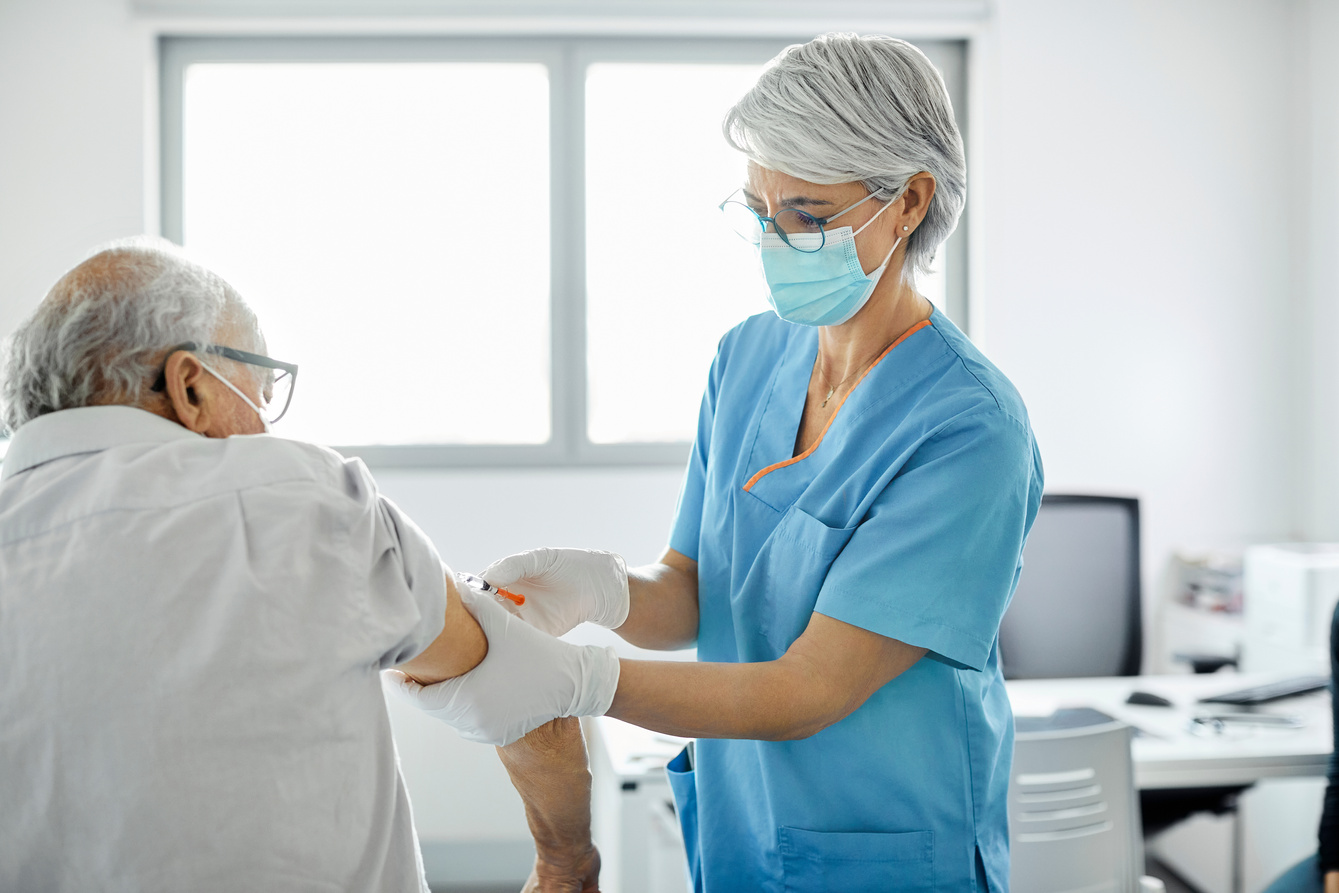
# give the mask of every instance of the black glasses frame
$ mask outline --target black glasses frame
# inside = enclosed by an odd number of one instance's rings
[[[170,349],[165,357],[163,367],[151,388],[153,392],[163,392],[166,387],[166,362],[176,352],[183,351],[212,353],[234,361],[266,368],[280,370],[288,374],[291,379],[286,401],[281,411],[272,418],[266,419],[272,424],[278,422],[286,413],[291,404],[296,385],[298,365],[279,361],[263,355],[214,344],[200,345],[195,342],[185,342]]]

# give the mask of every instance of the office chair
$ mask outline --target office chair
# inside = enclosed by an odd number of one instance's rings
[[[1017,733],[1008,798],[1008,815],[1011,845],[1010,888],[1017,893],[1130,893],[1157,887],[1145,886],[1139,804],[1135,791],[1130,747],[1131,727],[1112,719],[1079,728],[1028,731],[1021,727]]]
[[[1142,654],[1142,633],[1139,500],[1133,498],[1046,494],[1024,549],[1022,573],[1013,600],[1002,620],[999,635],[1000,658],[1006,679],[1139,675]]]
[[[1006,679],[1139,675],[1142,656],[1140,525],[1139,501],[1135,498],[1046,494],[1025,547],[1023,568],[1015,596],[1000,625],[999,645],[1002,668]],[[1235,814],[1238,798],[1248,785],[1209,788],[1150,790],[1139,793],[1143,835],[1149,838],[1197,813]]]

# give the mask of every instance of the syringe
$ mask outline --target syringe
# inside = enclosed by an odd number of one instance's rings
[[[523,596],[495,586],[482,578],[467,573],[457,572],[456,576],[462,583],[482,592],[510,600],[518,606],[524,605],[526,600]]]

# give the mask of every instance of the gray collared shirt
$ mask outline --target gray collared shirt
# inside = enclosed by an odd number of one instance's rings
[[[426,890],[407,796],[399,772],[378,673],[419,653],[441,632],[445,607],[444,567],[428,538],[378,492],[363,463],[311,445],[263,435],[208,440],[151,413],[128,407],[92,407],[58,412],[29,421],[15,434],[0,471],[0,890],[103,891]]]

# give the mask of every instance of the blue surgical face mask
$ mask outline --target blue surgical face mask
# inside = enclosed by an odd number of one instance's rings
[[[768,288],[768,300],[778,317],[793,323],[812,326],[839,325],[849,320],[867,303],[901,240],[899,236],[880,266],[867,276],[864,272],[855,246],[855,236],[892,205],[892,199],[858,230],[845,226],[825,233],[800,233],[789,235],[789,246],[777,233],[763,233],[759,245],[760,260]],[[821,244],[818,251],[796,249],[810,249]]]

